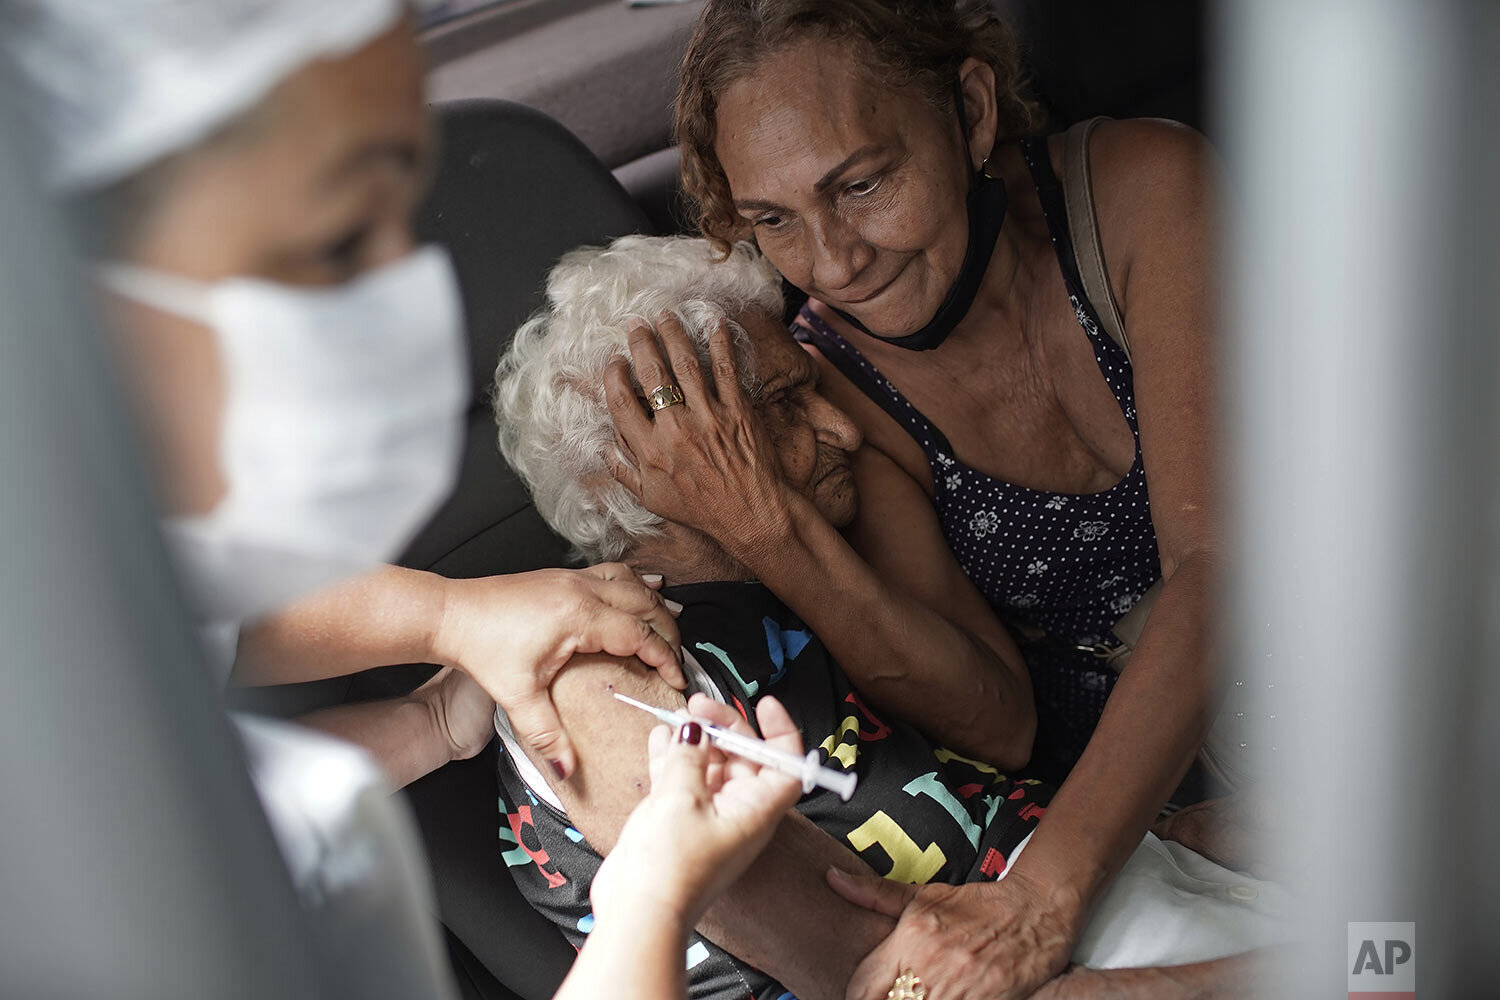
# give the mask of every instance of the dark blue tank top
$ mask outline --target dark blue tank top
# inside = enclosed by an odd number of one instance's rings
[[[1118,675],[1085,648],[1107,641],[1111,628],[1162,575],[1140,445],[1131,367],[1123,350],[1100,328],[1097,312],[1083,290],[1068,229],[1065,202],[1049,159],[1045,138],[1024,139],[1020,147],[1034,179],[1069,298],[1098,365],[1135,438],[1134,462],[1124,478],[1104,492],[1071,495],[1032,489],[990,477],[959,460],[945,435],[854,347],[808,308],[801,310],[797,332],[912,435],[928,459],[934,486],[933,502],[945,538],[963,570],[1004,621],[1047,636],[1044,641],[1021,640],[1031,671],[1039,709],[1038,754],[1060,758],[1051,763],[1070,769],[1091,734]]]

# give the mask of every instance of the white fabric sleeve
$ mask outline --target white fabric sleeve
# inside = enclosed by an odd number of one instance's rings
[[[1220,958],[1291,941],[1292,929],[1289,919],[1294,902],[1290,893],[1277,883],[1255,879],[1224,868],[1181,845],[1162,841],[1149,832],[1098,904],[1071,957],[1075,963],[1097,969],[1180,965]],[[1004,878],[1031,838],[1030,834],[1009,857]]]

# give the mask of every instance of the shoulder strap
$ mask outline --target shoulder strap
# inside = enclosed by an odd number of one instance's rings
[[[1096,117],[1074,124],[1065,134],[1063,183],[1069,230],[1084,291],[1094,306],[1104,330],[1130,359],[1130,349],[1124,325],[1109,279],[1104,259],[1093,198],[1087,141],[1093,128],[1106,118]]]
[[[944,433],[935,425],[869,363],[856,348],[830,327],[822,317],[805,305],[790,328],[794,338],[804,343],[810,343],[856,388],[882,408],[894,421],[910,435],[932,462],[934,450],[949,456],[956,454]]]

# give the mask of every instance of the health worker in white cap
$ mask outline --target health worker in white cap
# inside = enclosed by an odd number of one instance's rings
[[[404,0],[9,0],[0,7],[0,35],[42,145],[40,171],[57,194],[84,212],[96,233],[94,271],[164,509],[163,530],[208,646],[244,683],[309,681],[393,663],[432,662],[444,669],[409,700],[331,710],[312,721],[371,749],[398,785],[482,748],[491,736],[494,699],[559,775],[570,775],[576,760],[548,696],[549,681],[575,651],[635,655],[682,688],[676,621],[650,581],[616,565],[459,581],[381,564],[402,550],[451,489],[460,455],[468,386],[460,300],[450,262],[441,248],[416,246],[411,223],[434,151],[412,16]]]
[[[0,5],[0,47],[22,74],[21,89],[45,144],[41,167],[57,193],[84,209],[98,236],[94,272],[105,293],[111,335],[152,461],[169,545],[196,618],[255,681],[302,681],[389,663],[424,661],[446,665],[412,700],[349,706],[322,714],[317,723],[366,747],[397,785],[483,746],[493,734],[493,697],[564,776],[575,763],[548,696],[549,680],[575,651],[635,655],[682,688],[675,619],[650,582],[617,565],[458,582],[378,564],[398,552],[450,490],[459,457],[467,381],[459,294],[445,253],[415,244],[411,224],[433,154],[420,57],[404,0],[5,0]],[[675,741],[652,735],[652,789],[625,826],[595,885],[596,931],[557,996],[684,997],[686,935],[711,898],[750,863],[801,791],[797,781],[710,748],[694,723]],[[413,934],[404,914],[430,919],[411,878],[410,832],[350,803],[372,784],[368,757],[301,729],[242,719],[248,762],[293,882],[310,908],[349,915],[385,936],[364,946],[432,957],[441,953],[431,930]],[[803,750],[795,724],[767,698],[760,717],[764,737],[791,753]],[[750,736],[749,725],[724,706],[698,705],[705,717]],[[356,870],[376,888],[333,904]],[[386,967],[368,959],[344,970],[352,984]],[[663,841],[677,842],[670,873],[656,864]]]

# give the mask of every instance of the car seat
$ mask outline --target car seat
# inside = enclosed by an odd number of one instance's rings
[[[569,547],[546,526],[531,504],[527,492],[499,454],[488,389],[496,362],[513,331],[542,303],[545,274],[566,250],[653,229],[643,212],[589,150],[560,124],[534,109],[499,100],[465,100],[436,106],[441,142],[439,166],[416,227],[422,239],[445,245],[453,255],[466,308],[474,390],[461,476],[453,494],[400,560],[403,564],[453,577],[474,577],[568,564]],[[493,746],[473,760],[452,764],[413,784],[408,791],[427,846],[459,983],[470,997],[503,998],[516,994],[531,1000],[550,997],[571,965],[574,949],[520,897],[498,848],[498,791]],[[359,676],[349,685],[352,699],[409,691],[431,668],[389,668]]]
[[[1045,131],[1056,131],[1089,117],[1103,114],[1114,118],[1163,117],[1181,121],[1202,131],[1209,123],[1205,111],[1205,56],[1208,6],[1201,0],[1142,0],[1129,4],[1091,0],[1057,3],[1052,0],[992,0],[993,5],[1016,32],[1035,95],[1047,113]]]

